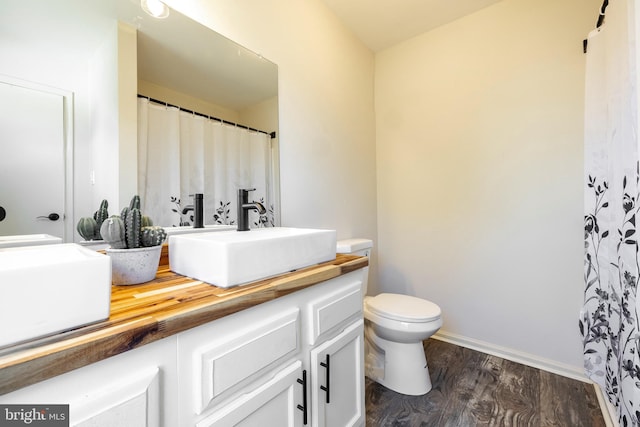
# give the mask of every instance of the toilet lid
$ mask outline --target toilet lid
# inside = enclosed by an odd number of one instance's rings
[[[372,312],[382,317],[405,322],[424,322],[437,319],[441,316],[441,310],[439,306],[429,301],[419,298],[407,295],[383,293],[367,299],[367,308]]]

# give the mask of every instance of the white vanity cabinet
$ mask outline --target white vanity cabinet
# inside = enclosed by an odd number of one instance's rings
[[[180,334],[178,338],[178,354],[180,385],[180,425],[201,427],[222,426],[313,426],[342,427],[364,425],[363,321],[362,316],[362,271],[358,270]],[[330,402],[326,403],[327,378],[329,382]],[[330,370],[323,366],[328,357]]]
[[[40,405],[47,404],[69,404],[70,426],[83,427],[125,427],[144,426],[153,427],[177,425],[177,378],[175,374],[176,356],[176,337],[170,337],[124,353],[10,393],[0,396],[0,404]]]
[[[363,271],[358,269],[178,333],[140,347],[1,396],[0,403],[70,404],[71,425],[85,427],[220,427],[224,426],[289,427],[343,427],[364,425],[364,393],[362,287]],[[248,288],[237,287],[217,294],[218,299],[245,292]]]

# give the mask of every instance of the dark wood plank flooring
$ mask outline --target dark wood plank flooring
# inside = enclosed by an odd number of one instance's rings
[[[433,389],[425,396],[409,396],[398,394],[366,378],[366,407],[368,427],[460,426],[467,427],[475,426],[586,427],[600,427],[605,425],[593,386],[589,384],[434,339],[428,339],[424,345],[432,381]]]

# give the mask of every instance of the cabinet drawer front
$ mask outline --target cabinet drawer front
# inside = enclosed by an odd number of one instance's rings
[[[362,279],[360,275],[347,275],[336,280],[343,282],[340,290],[333,292],[311,301],[309,305],[311,317],[309,339],[310,345],[314,344],[330,332],[338,330],[340,325],[346,325],[347,321],[357,315],[361,315],[363,302],[362,289]]]
[[[254,326],[236,335],[232,334],[229,338],[195,352],[196,361],[195,366],[196,384],[200,383],[201,391],[196,409],[196,413],[201,413],[213,400],[222,394],[244,383],[257,374],[268,369],[278,362],[299,351],[300,310],[296,308],[264,318],[255,319]]]
[[[297,408],[302,392],[297,381],[301,373],[301,362],[297,361],[280,371],[270,380],[257,388],[233,401],[197,423],[195,427],[255,427],[262,427],[268,425],[283,427],[297,427],[302,425],[302,415]]]

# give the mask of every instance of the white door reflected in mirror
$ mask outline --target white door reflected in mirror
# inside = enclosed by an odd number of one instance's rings
[[[59,237],[64,237],[65,164],[64,135],[64,96],[0,81],[0,125],[0,203],[4,218],[0,223],[0,235],[47,234]]]

